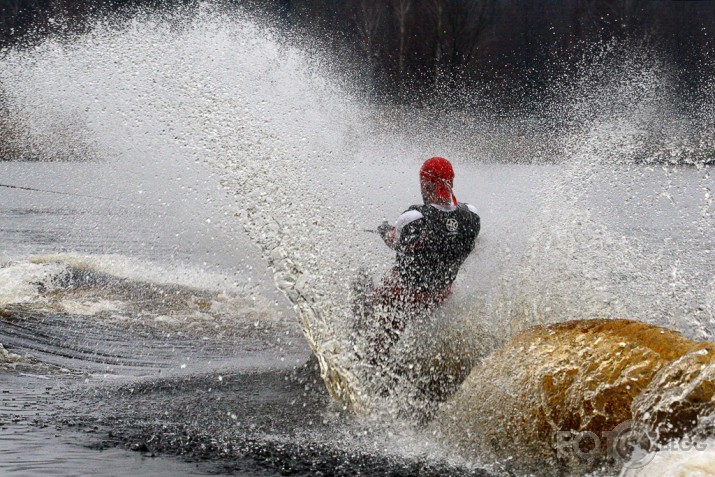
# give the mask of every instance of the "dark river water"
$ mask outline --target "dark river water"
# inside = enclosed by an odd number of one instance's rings
[[[335,475],[487,475],[479,466],[450,456],[435,443],[426,442],[419,426],[358,419],[330,398],[293,312],[271,286],[269,276],[247,239],[234,238],[206,243],[187,242],[186,236],[222,235],[220,217],[194,232],[168,210],[121,202],[119,207],[104,200],[3,188],[0,192],[0,232],[4,246],[0,276],[0,339],[5,353],[0,359],[0,424],[2,428],[0,469],[3,475]],[[77,173],[107,166],[94,164],[0,163],[5,181],[75,193],[87,182],[76,180]],[[200,195],[200,203],[184,200],[182,207],[198,206],[209,219],[211,212]],[[153,227],[161,219],[161,232]]]

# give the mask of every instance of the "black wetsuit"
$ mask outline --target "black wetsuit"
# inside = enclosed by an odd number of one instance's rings
[[[377,365],[389,356],[389,351],[396,342],[412,317],[424,312],[441,303],[451,294],[451,286],[462,264],[474,248],[480,229],[480,219],[473,206],[461,203],[456,206],[414,205],[398,217],[394,229],[387,226],[380,232],[387,245],[396,251],[396,265],[384,275],[378,286],[374,288],[369,299],[355,316],[368,315],[376,320],[368,322],[366,336],[370,344],[368,360]]]
[[[425,292],[435,294],[448,290],[455,279],[460,267],[473,249],[480,230],[480,219],[473,206],[459,202],[458,206],[447,207],[432,205],[413,205],[397,219],[394,247],[397,253],[395,271],[400,281],[404,286],[417,292]]]

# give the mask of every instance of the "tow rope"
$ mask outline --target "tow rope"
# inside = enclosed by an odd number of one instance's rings
[[[0,184],[0,187],[14,189],[47,193],[69,196],[98,199],[102,200],[119,201],[118,199],[111,198],[99,196],[66,192],[50,190],[34,188],[30,187],[19,186],[6,184]]]

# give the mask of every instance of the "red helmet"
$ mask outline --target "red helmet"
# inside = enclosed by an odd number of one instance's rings
[[[420,170],[420,182],[431,182],[435,184],[435,192],[437,196],[447,200],[452,200],[455,205],[457,205],[457,200],[452,191],[453,186],[454,172],[451,164],[447,159],[440,157],[433,157],[424,162]]]

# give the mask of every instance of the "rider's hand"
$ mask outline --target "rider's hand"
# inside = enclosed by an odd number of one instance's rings
[[[377,232],[385,241],[388,236],[394,229],[393,225],[392,227],[386,220],[384,222],[377,227]]]

